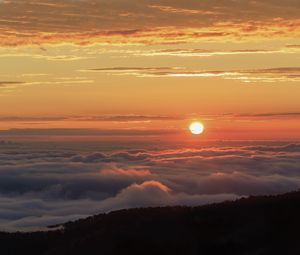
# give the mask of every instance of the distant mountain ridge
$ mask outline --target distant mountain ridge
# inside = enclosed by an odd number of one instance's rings
[[[99,254],[103,255],[126,254],[165,254],[182,254],[186,255],[195,254],[211,255],[209,254],[235,255],[300,254],[300,191],[280,195],[251,197],[235,201],[196,207],[176,207],[146,208],[122,210],[90,217],[89,218],[63,224],[64,229],[47,232],[23,233],[0,233],[0,254],[7,255],[29,254],[34,255],[60,255]]]

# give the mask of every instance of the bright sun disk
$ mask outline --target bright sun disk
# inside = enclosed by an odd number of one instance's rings
[[[204,125],[200,122],[196,121],[198,122],[192,122],[189,127],[190,132],[195,135],[198,135],[203,133],[204,129]]]

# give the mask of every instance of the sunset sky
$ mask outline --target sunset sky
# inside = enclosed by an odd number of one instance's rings
[[[86,0],[0,0],[0,231],[30,230],[43,229],[47,226],[114,210],[137,207],[176,205],[199,205],[255,195],[277,194],[300,189],[300,0],[294,0]]]
[[[160,139],[185,140],[194,139],[188,132],[188,125],[193,120],[200,120],[206,126],[205,133],[195,139],[232,140],[291,140],[300,139],[300,2],[296,0],[267,0],[263,1],[237,0],[168,0],[109,0],[38,0],[1,0],[0,8],[0,136],[10,140],[101,139]]]

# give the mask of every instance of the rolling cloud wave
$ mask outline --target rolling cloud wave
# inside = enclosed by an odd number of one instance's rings
[[[225,145],[213,147],[209,146],[194,149],[186,148],[170,149],[159,144],[134,149],[130,148],[108,150],[100,146],[95,151],[81,149],[83,145],[71,149],[66,145],[55,147],[33,144],[29,145],[2,143],[0,154],[0,205],[0,215],[1,229],[10,230],[31,230],[93,214],[124,208],[151,206],[178,205],[196,205],[235,199],[243,196],[263,194],[274,194],[299,189],[300,185],[299,167],[300,159],[300,144],[291,144]]]

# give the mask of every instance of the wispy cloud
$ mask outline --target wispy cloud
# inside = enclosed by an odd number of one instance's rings
[[[218,14],[218,12],[214,11],[197,9],[175,8],[177,7],[163,5],[150,5],[147,7],[152,8],[153,8],[163,12],[170,13],[191,15],[191,14],[200,15],[211,15]]]
[[[298,49],[300,48],[300,45],[296,45],[294,44],[292,45],[286,45],[287,48]]]
[[[7,89],[11,90],[19,88],[20,86],[24,86],[45,85],[57,85],[68,86],[72,86],[80,84],[89,84],[94,83],[94,80],[84,77],[60,77],[48,79],[47,80],[48,76],[47,74],[25,74],[20,76],[27,78],[29,78],[32,80],[22,81],[0,81],[0,92],[5,92],[4,88],[5,89]],[[46,79],[41,79],[39,78],[46,76]]]
[[[225,79],[229,79],[238,80],[248,83],[255,82],[266,82],[270,83],[275,82],[300,82],[300,67],[286,67],[272,68],[260,69],[238,70],[215,70],[209,71],[187,70],[178,67],[160,68],[146,68],[148,67],[136,68],[125,67],[123,68],[118,67],[116,68],[110,68],[90,69],[87,71],[97,71],[109,74],[126,75],[133,75],[139,77],[203,77],[201,78],[210,77],[221,77]]]
[[[90,71],[109,72],[144,72],[142,71],[148,72],[165,71],[169,71],[178,69],[180,68],[174,67],[110,67],[106,68],[99,68],[84,70],[82,71]]]
[[[96,115],[74,116],[70,115],[62,116],[24,116],[26,115],[18,116],[14,116],[4,115],[0,116],[0,122],[10,122],[23,123],[30,122],[30,124],[39,123],[39,124],[44,123],[46,124],[50,122],[104,122],[127,123],[139,123],[180,121],[185,121],[195,119],[200,119],[208,121],[215,120],[228,120],[232,121],[247,120],[256,120],[279,119],[300,118],[300,112],[260,112],[256,113],[222,113],[218,114],[200,113],[196,113],[189,115],[141,115],[135,114],[113,115]],[[67,128],[66,132],[69,130]]]
[[[41,128],[43,129],[35,128],[30,128],[26,129],[18,128],[13,128],[15,129],[0,130],[0,135],[3,136],[158,136],[172,134],[176,134],[181,131],[177,129],[146,129],[148,130],[142,129],[104,129],[82,128]]]
[[[0,81],[0,88],[14,88],[20,86],[18,85],[23,85],[27,83],[23,81]]]
[[[173,1],[161,0],[158,4],[148,0],[144,1],[133,0],[128,4],[116,1],[109,2],[102,0],[80,1],[58,0],[54,3],[50,0],[40,1],[35,0],[29,1],[14,0],[1,2],[0,15],[1,45],[18,46],[16,45],[69,42],[78,44],[107,43],[115,43],[119,44],[130,43],[138,43],[147,44],[173,42],[180,40],[189,41],[195,41],[211,39],[246,40],[250,38],[269,38],[282,37],[295,38],[299,36],[299,3],[292,0],[287,0],[283,6],[279,1],[273,0],[262,3],[245,0],[241,3],[232,0],[224,1],[217,0],[211,1]]]
[[[169,49],[155,50],[144,52],[140,52],[134,53],[135,55],[146,56],[165,56],[186,57],[207,57],[216,56],[237,55],[241,55],[260,54],[264,54],[285,53],[289,53],[289,51],[282,49],[275,50],[267,49],[247,49],[225,50],[220,50],[198,49],[187,49],[181,48],[183,49]],[[290,52],[294,54],[294,51]]]
[[[23,116],[0,116],[0,121],[5,122],[3,121],[10,122],[19,122],[28,121],[35,122],[35,121],[39,122],[44,121],[44,122],[59,121],[80,121],[84,122],[85,121],[89,122],[93,121],[98,122],[140,122],[161,121],[165,121],[180,120],[183,118],[180,116],[156,115],[144,115],[130,114],[125,115],[94,115],[86,116],[88,115],[82,116]]]

